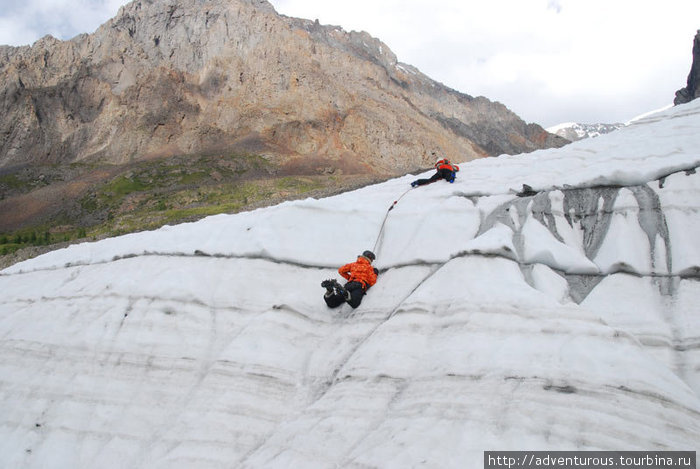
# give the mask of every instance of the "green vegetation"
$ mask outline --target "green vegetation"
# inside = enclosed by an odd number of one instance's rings
[[[32,173],[11,174],[0,177],[0,189],[11,196],[22,194],[50,181],[81,181],[99,174],[106,175],[82,191],[76,198],[62,199],[58,213],[50,213],[50,220],[18,231],[0,233],[0,255],[8,255],[22,248],[83,240],[94,240],[186,222],[221,213],[234,213],[312,194],[336,192],[345,181],[333,176],[312,175],[298,176],[277,176],[275,168],[261,156],[229,154],[225,155],[193,155],[138,162],[119,167],[106,165],[77,163],[60,167],[46,166],[34,169]]]
[[[85,238],[87,235],[85,228],[72,229],[59,232],[51,232],[48,227],[38,230],[23,230],[8,234],[0,234],[0,255],[5,255],[10,254],[22,248],[33,246],[43,246]]]
[[[13,174],[8,174],[0,176],[0,188],[3,187],[14,190],[22,188],[26,183],[20,179],[17,175]]]
[[[234,213],[253,207],[302,195],[308,192],[323,188],[325,184],[307,177],[301,178],[286,177],[282,178],[259,179],[208,185],[194,188],[180,187],[165,193],[157,191],[125,191],[121,197],[105,198],[104,193],[115,193],[113,185],[109,185],[110,191],[101,190],[100,195],[80,202],[82,207],[98,207],[103,210],[108,206],[113,208],[115,215],[104,222],[91,228],[90,233],[93,237],[115,236],[138,231],[155,229],[164,225],[192,221],[208,216],[224,213]],[[127,211],[118,208],[127,205],[134,207]],[[118,186],[134,188],[135,185],[123,185],[121,181]]]
[[[136,179],[125,176],[119,176],[103,187],[102,192],[106,197],[115,198],[119,199],[134,192],[143,191],[149,189],[149,185],[136,178]]]

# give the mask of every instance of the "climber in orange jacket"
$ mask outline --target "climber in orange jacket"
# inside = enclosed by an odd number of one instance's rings
[[[446,158],[436,161],[435,166],[437,171],[430,179],[419,179],[411,183],[411,187],[415,187],[432,183],[440,179],[444,179],[452,184],[455,180],[456,174],[459,170],[459,166],[451,164]]]
[[[370,251],[365,251],[358,257],[356,262],[346,264],[338,269],[338,273],[348,281],[343,287],[334,279],[323,281],[321,285],[327,290],[324,296],[324,299],[330,308],[334,308],[346,301],[352,308],[357,308],[360,304],[367,290],[376,283],[378,273],[377,269],[372,267],[372,263],[375,259],[375,255]]]

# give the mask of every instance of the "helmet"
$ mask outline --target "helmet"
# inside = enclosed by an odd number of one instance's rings
[[[371,261],[374,261],[376,258],[375,254],[372,252],[368,250],[367,250],[362,253],[362,256],[367,258]]]
[[[436,161],[435,166],[436,168],[443,164],[450,164],[449,160],[446,158],[442,159],[440,159]]]

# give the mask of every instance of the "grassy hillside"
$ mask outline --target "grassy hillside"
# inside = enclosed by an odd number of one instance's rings
[[[78,241],[93,240],[185,222],[220,213],[234,213],[297,198],[326,196],[378,181],[377,177],[336,174],[283,174],[258,155],[229,154],[185,156],[139,162],[121,166],[92,164],[52,165],[5,169],[0,174],[0,268],[29,257]]]

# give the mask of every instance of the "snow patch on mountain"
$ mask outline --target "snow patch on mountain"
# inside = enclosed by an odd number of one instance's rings
[[[575,141],[587,138],[594,138],[614,131],[624,126],[625,125],[620,123],[612,124],[604,124],[600,123],[592,124],[585,124],[581,123],[567,122],[550,127],[545,129],[550,133],[560,136],[571,141]]]
[[[670,104],[661,108],[638,115],[624,123],[605,124],[601,123],[590,124],[571,122],[567,122],[552,126],[545,130],[550,133],[563,137],[573,142],[584,139],[597,137],[612,132],[641,120],[643,120],[658,113],[662,113],[672,108],[674,104]]]

